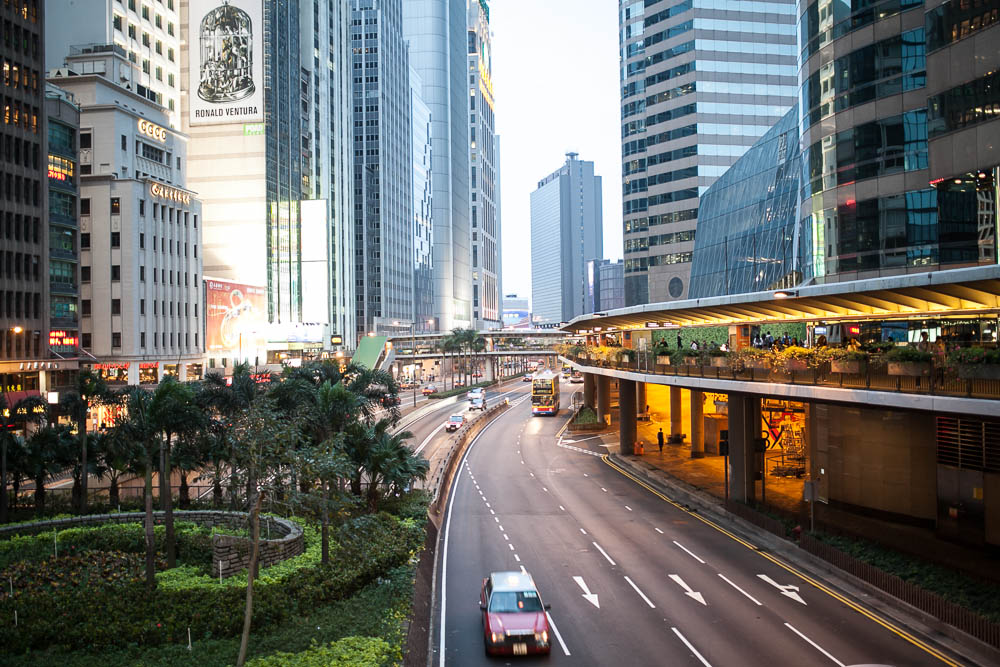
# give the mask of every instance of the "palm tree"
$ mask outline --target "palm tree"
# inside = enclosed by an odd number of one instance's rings
[[[27,447],[25,461],[25,471],[34,482],[35,508],[38,517],[44,514],[46,497],[45,480],[51,475],[60,471],[71,462],[70,448],[74,446],[74,440],[67,427],[59,425],[47,425],[33,432],[27,440]]]
[[[62,406],[76,425],[80,443],[80,470],[84,471],[80,485],[80,497],[77,509],[80,514],[85,514],[87,510],[87,490],[88,450],[87,417],[91,403],[100,401],[107,396],[108,392],[107,386],[103,379],[91,369],[83,369],[78,373],[74,389],[64,393],[60,401]]]
[[[439,344],[439,348],[443,354],[446,361],[449,353],[453,354],[459,352],[461,348],[459,341],[456,336],[453,334],[443,338]],[[452,360],[452,367],[449,374],[451,378],[452,384],[451,389],[454,389],[454,376],[455,372],[454,365],[454,357]],[[447,384],[445,380],[445,389],[447,390]]]
[[[425,479],[429,471],[429,463],[423,456],[416,454],[405,444],[413,435],[408,431],[392,434],[384,431],[379,433],[373,448],[368,470],[369,475],[368,506],[370,511],[376,511],[379,498],[379,483],[385,484],[385,494],[400,493],[416,479]]]
[[[474,367],[478,372],[479,360],[479,356],[486,348],[486,339],[483,337],[473,332],[473,336],[470,347],[474,355]]]
[[[133,462],[141,456],[141,452],[134,442],[128,438],[119,430],[114,428],[106,432],[91,435],[98,462],[100,475],[108,477],[110,481],[109,494],[109,503],[112,508],[120,505],[119,479],[133,467]]]
[[[155,587],[155,554],[153,504],[153,486],[152,477],[154,457],[159,446],[158,438],[159,432],[151,417],[152,394],[136,386],[125,389],[123,393],[125,412],[125,416],[116,423],[114,428],[120,430],[121,435],[137,445],[142,451],[141,467],[144,475],[144,518],[146,549],[145,575],[147,588],[151,590]]]
[[[25,426],[29,423],[39,423],[45,419],[45,404],[40,397],[34,396],[24,398],[13,405],[9,405],[6,393],[0,392],[0,491],[0,523],[6,523],[8,519],[8,496],[7,492],[8,452],[16,448],[19,450],[23,443],[13,432],[16,428]],[[17,488],[15,482],[15,498]]]
[[[153,428],[163,435],[159,452],[160,490],[161,509],[164,513],[164,518],[168,567],[175,567],[176,561],[172,498],[170,479],[172,470],[171,451],[173,436],[179,433],[190,432],[199,428],[204,420],[201,411],[195,402],[195,392],[191,386],[181,383],[172,377],[166,377],[161,381],[152,395],[149,406],[149,415]]]

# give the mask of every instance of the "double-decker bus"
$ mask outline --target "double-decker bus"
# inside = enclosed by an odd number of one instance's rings
[[[560,402],[559,386],[560,378],[559,373],[549,370],[542,370],[535,374],[532,383],[532,391],[531,402],[533,415],[554,415],[558,414]]]

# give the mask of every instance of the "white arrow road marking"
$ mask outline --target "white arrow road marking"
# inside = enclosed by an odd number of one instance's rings
[[[694,592],[683,580],[679,575],[675,574],[668,575],[671,579],[685,590],[685,594],[706,606],[708,606],[700,592]]]
[[[837,659],[827,651],[813,641],[788,623],[787,622],[783,624],[790,629],[807,642],[822,653],[837,665],[840,667],[846,667],[845,664]]]
[[[598,595],[590,592],[589,588],[581,576],[573,576],[574,581],[580,586],[583,591],[582,597],[599,609]]]
[[[655,608],[655,606],[649,599],[637,586],[628,576],[624,576],[625,579],[630,585],[640,596],[647,604],[651,608]]]
[[[757,600],[729,579],[723,574],[720,573],[717,575],[725,581],[742,594],[759,606],[762,606],[762,603]]]
[[[794,585],[781,585],[779,584],[768,576],[763,574],[759,574],[758,577],[764,581],[777,588],[784,595],[804,605],[808,604],[802,599],[798,593],[799,587]]]
[[[712,667],[707,661],[695,648],[680,632],[676,627],[671,627],[672,630],[693,653],[700,661],[706,667]]]

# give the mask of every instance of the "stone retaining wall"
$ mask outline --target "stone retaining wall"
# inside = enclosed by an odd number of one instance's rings
[[[268,516],[261,516],[260,533],[262,538],[271,537],[260,540],[259,559],[260,567],[267,567],[303,553],[305,548],[303,532],[300,526],[289,520]],[[142,523],[145,513],[139,512],[91,515],[41,521],[0,527],[0,539],[5,539],[18,535],[30,535],[48,531],[106,524]],[[222,577],[228,577],[248,568],[250,557],[250,538],[218,534],[213,536],[212,572],[217,577],[221,569]],[[209,510],[175,510],[175,521],[189,521],[205,527],[218,527],[233,530],[248,530],[247,513]],[[158,511],[154,513],[154,524],[163,525],[163,512]]]

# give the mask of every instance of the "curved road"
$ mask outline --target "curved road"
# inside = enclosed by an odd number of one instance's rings
[[[485,657],[478,600],[481,581],[490,571],[525,569],[532,574],[550,613],[555,636],[550,658],[520,658],[506,662],[595,665],[720,665],[910,665],[959,664],[852,601],[801,575],[791,567],[633,481],[604,460],[599,438],[564,441],[558,437],[568,415],[565,409],[555,418],[531,417],[527,396],[514,399],[515,406],[488,426],[472,444],[453,485],[439,543],[433,634],[434,664],[462,666],[505,662]]]

